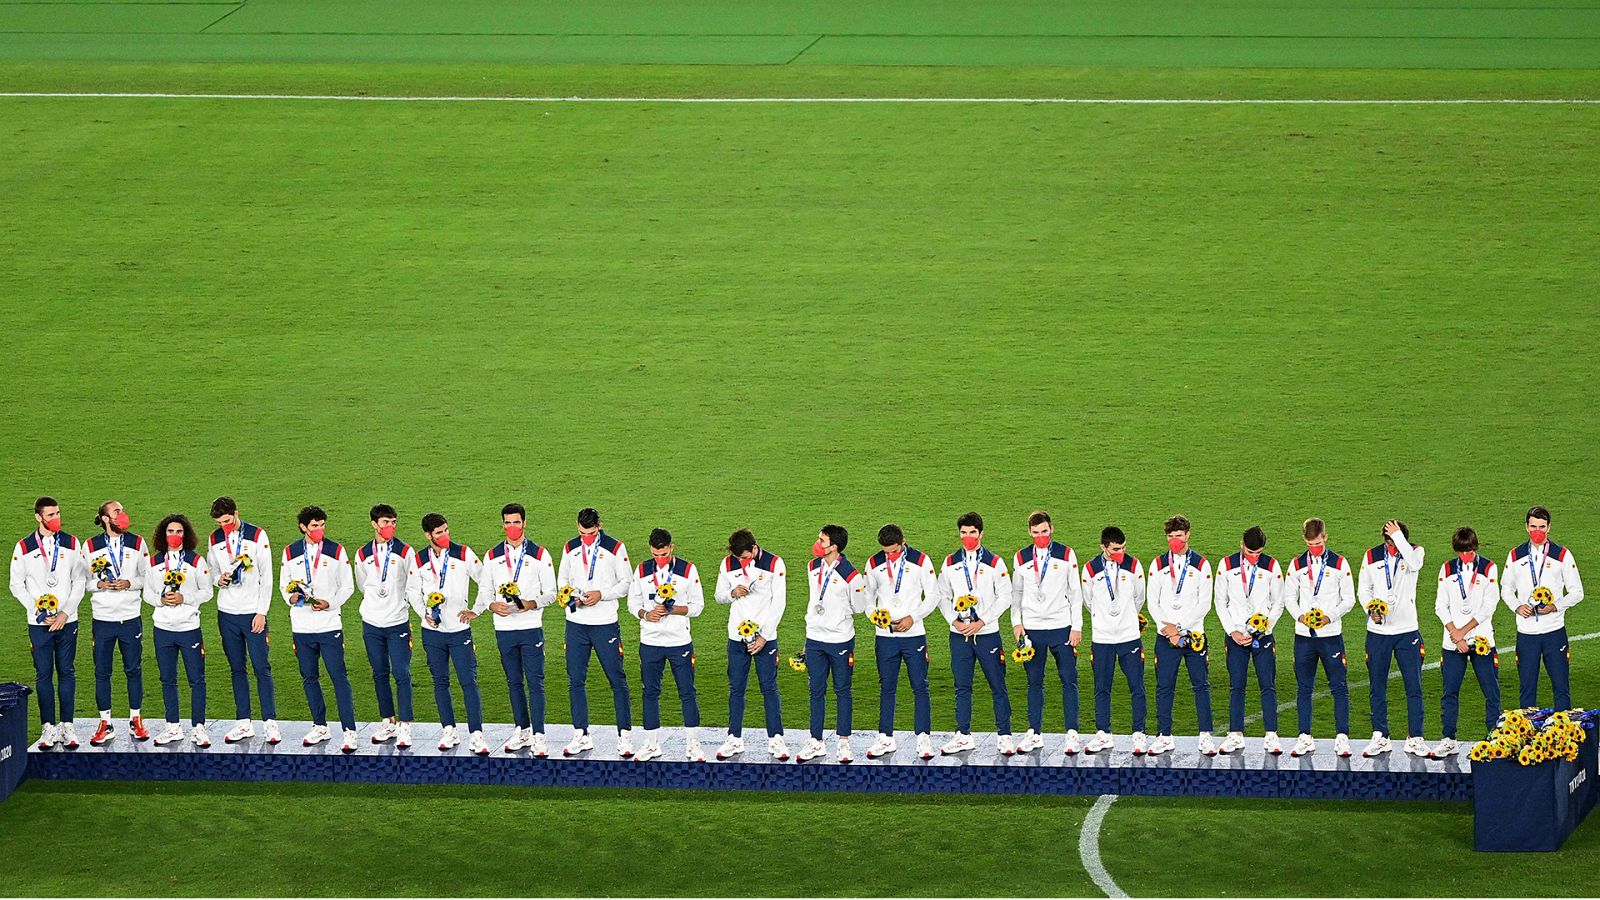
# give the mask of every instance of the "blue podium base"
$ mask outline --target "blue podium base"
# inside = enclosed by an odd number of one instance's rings
[[[372,723],[361,727],[361,748],[351,755],[340,752],[337,723],[334,741],[308,748],[300,744],[311,723],[282,722],[283,742],[270,747],[259,737],[229,747],[221,740],[231,721],[211,725],[212,747],[200,750],[185,740],[163,747],[131,740],[121,719],[117,738],[102,748],[87,745],[98,721],[79,718],[76,729],[84,742],[78,751],[32,749],[28,755],[28,777],[55,780],[367,782],[371,783],[852,792],[1183,796],[1456,801],[1472,799],[1471,767],[1464,753],[1448,760],[1421,760],[1396,751],[1376,759],[1334,757],[1330,740],[1321,740],[1318,753],[1297,759],[1263,754],[1260,739],[1250,739],[1244,752],[1214,757],[1199,755],[1193,738],[1178,738],[1178,751],[1158,757],[1133,757],[1126,734],[1119,736],[1116,751],[1065,757],[1062,735],[1047,735],[1045,749],[1004,758],[996,752],[994,734],[974,734],[978,750],[924,761],[914,754],[914,735],[898,734],[899,751],[878,761],[864,758],[873,735],[859,731],[852,740],[856,761],[845,765],[834,760],[835,737],[827,733],[828,755],[805,763],[775,761],[767,755],[764,730],[746,729],[747,752],[731,761],[685,762],[683,728],[662,730],[663,757],[644,763],[616,756],[616,730],[608,725],[591,728],[595,749],[574,759],[562,758],[561,749],[573,735],[570,725],[551,725],[546,729],[552,757],[538,760],[524,751],[508,754],[499,749],[512,733],[510,725],[486,725],[485,734],[493,751],[487,758],[468,753],[464,731],[459,747],[438,751],[439,725],[416,724],[411,749],[371,743]],[[699,737],[709,758],[726,735],[722,729],[702,728]],[[785,736],[792,752],[799,749],[808,735],[790,730]],[[934,733],[936,750],[950,734]],[[634,747],[642,744],[642,731],[634,730]]]

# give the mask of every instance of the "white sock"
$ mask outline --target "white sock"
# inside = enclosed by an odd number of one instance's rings
[[[135,718],[139,718],[141,717],[139,708],[131,708],[130,711],[130,719]]]
[[[101,710],[100,713],[101,720],[104,722],[109,723],[111,718],[111,711],[107,710]]]
[[[646,740],[651,743],[658,743],[660,728],[656,729],[646,729]]]

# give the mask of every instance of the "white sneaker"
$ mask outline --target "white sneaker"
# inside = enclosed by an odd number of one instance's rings
[[[482,757],[490,756],[491,750],[482,731],[471,731],[469,738],[468,748],[471,753],[478,755]]]
[[[1243,734],[1239,732],[1229,732],[1217,750],[1223,754],[1235,752],[1243,749],[1245,745]]]
[[[1370,741],[1363,751],[1363,756],[1371,757],[1390,752],[1392,748],[1391,740],[1380,732],[1374,732]]]
[[[359,744],[359,738],[357,730],[346,729],[343,734],[343,743],[341,747],[341,751],[347,754],[353,753],[357,751]]]
[[[1209,732],[1200,732],[1197,737],[1197,751],[1206,756],[1215,756],[1218,752],[1212,736]]]
[[[1351,756],[1351,750],[1349,738],[1347,734],[1341,733],[1335,736],[1334,745],[1334,753],[1340,757],[1347,757]]]
[[[702,747],[697,736],[691,735],[686,739],[685,759],[691,762],[704,762],[705,758]]]
[[[459,743],[456,725],[442,726],[440,740],[438,746],[438,750],[448,750],[456,747]]]
[[[822,741],[814,738],[808,738],[796,757],[797,761],[803,762],[808,761],[822,755],[827,751]]]
[[[395,727],[395,743],[397,748],[406,749],[412,745],[412,726],[410,722],[398,722]]]
[[[39,749],[46,750],[53,746],[59,740],[57,726],[53,724],[44,724],[41,729],[38,745]]]
[[[282,741],[281,733],[275,720],[264,720],[263,734],[265,741],[268,745],[276,745]]]
[[[1143,756],[1147,751],[1147,737],[1145,733],[1141,731],[1133,732],[1132,739],[1131,752],[1136,756]]]
[[[594,746],[592,739],[585,730],[576,733],[572,740],[563,749],[563,756],[570,757],[592,750]]]
[[[1160,734],[1149,747],[1147,754],[1153,756],[1160,755],[1175,749],[1175,742],[1170,735]]]
[[[791,755],[790,751],[782,735],[777,735],[769,738],[767,745],[769,755],[773,758],[782,761],[787,761]]]
[[[1076,730],[1068,730],[1063,748],[1065,756],[1073,756],[1082,751],[1082,747],[1079,734]]]
[[[384,743],[395,738],[398,729],[396,723],[384,719],[377,727],[373,733],[370,739],[372,743],[377,744]]]
[[[1310,734],[1301,733],[1289,754],[1293,757],[1298,757],[1315,753],[1316,749],[1316,741]]]
[[[1017,749],[1012,737],[1008,734],[1004,735],[998,735],[996,745],[997,751],[1000,755],[1008,757],[1017,754]]]
[[[506,753],[514,753],[522,750],[528,747],[531,742],[531,735],[523,729],[519,728],[515,728],[511,737],[502,747],[502,751]]]
[[[228,731],[224,737],[225,744],[234,744],[254,737],[253,721],[247,719],[240,719],[233,728]]]
[[[542,733],[535,733],[532,737],[529,743],[529,748],[531,755],[537,758],[548,758],[549,752],[546,736]]]
[[[1017,743],[1017,751],[1025,753],[1041,749],[1044,744],[1043,737],[1036,733],[1033,729],[1029,729]]]
[[[1091,754],[1108,750],[1114,749],[1114,736],[1108,732],[1102,731],[1097,731],[1084,748],[1084,752]]]
[[[68,750],[76,750],[79,746],[79,741],[76,735],[73,721],[68,721],[60,725],[57,734],[60,743]]]
[[[158,745],[164,745],[176,742],[183,739],[183,733],[179,724],[174,722],[168,722],[162,731],[157,734],[154,739],[154,743]]]
[[[633,758],[637,761],[644,762],[654,759],[662,755],[662,750],[658,743],[653,740],[647,739]]]
[[[208,748],[211,744],[209,736],[203,723],[194,726],[191,735],[191,741],[196,747],[203,748]]]
[[[1447,759],[1454,756],[1458,753],[1459,746],[1456,740],[1452,738],[1443,738],[1434,748],[1429,755],[1436,759]]]
[[[1429,754],[1429,749],[1425,743],[1423,738],[1419,736],[1410,736],[1405,742],[1403,746],[1404,752],[1414,756],[1426,758]]]
[[[634,754],[634,749],[631,738],[631,730],[627,730],[619,731],[616,746],[618,755],[624,759],[631,758]]]
[[[840,763],[849,763],[853,761],[852,747],[848,738],[839,738],[837,742],[837,758]]]
[[[931,736],[927,734],[918,734],[916,740],[916,751],[918,756],[924,760],[931,760],[935,754],[931,741]]]
[[[1263,750],[1266,754],[1273,755],[1281,755],[1283,751],[1281,745],[1279,737],[1276,732],[1266,732],[1263,741]]]
[[[716,760],[726,760],[741,754],[746,750],[742,738],[729,735],[716,752]]]
[[[941,748],[941,754],[950,755],[973,750],[977,747],[970,734],[957,732]]]
[[[303,746],[310,747],[328,741],[331,737],[331,733],[328,727],[324,725],[314,725],[303,738]]]
[[[896,752],[897,746],[895,739],[891,736],[880,734],[865,753],[869,759],[877,759]]]

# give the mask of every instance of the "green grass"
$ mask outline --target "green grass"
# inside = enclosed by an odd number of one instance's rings
[[[1595,107],[380,104],[0,98],[0,245],[0,349],[14,370],[0,445],[16,474],[0,483],[0,531],[21,537],[37,493],[55,493],[80,535],[101,499],[121,498],[144,533],[168,510],[203,519],[210,499],[228,492],[283,545],[303,503],[331,510],[330,537],[357,546],[372,502],[398,505],[407,541],[433,508],[480,550],[495,539],[501,503],[527,503],[532,537],[550,546],[570,537],[575,509],[594,504],[638,556],[650,528],[664,525],[710,577],[730,529],[748,525],[798,570],[819,524],[844,522],[861,559],[890,519],[936,557],[951,550],[957,513],[983,511],[990,545],[1007,552],[1025,542],[1025,515],[1041,505],[1085,557],[1106,522],[1123,524],[1141,558],[1163,549],[1160,521],[1178,511],[1196,521],[1195,546],[1215,558],[1258,521],[1285,555],[1305,515],[1328,518],[1335,549],[1355,557],[1399,514],[1438,565],[1453,526],[1472,523],[1501,560],[1535,501],[1556,509],[1555,538],[1594,559],[1597,416],[1585,387],[1597,361]],[[370,871],[387,871],[405,893],[679,894],[712,892],[1068,895],[1094,891],[1072,853],[1086,800],[698,795],[347,787],[31,784],[0,808],[10,894],[105,894],[135,858],[172,893],[371,893]],[[10,53],[31,36],[0,40],[0,89],[604,96],[1600,97],[1596,71],[986,67],[377,65],[187,64],[153,40],[119,39],[146,63],[61,62],[104,55]],[[1181,851],[1198,836],[1259,847],[1252,872],[1206,890],[1253,894],[1499,893],[1498,858],[1472,857],[1466,806],[1123,800],[1106,820],[1105,863],[1131,893],[1195,893]],[[462,867],[414,825],[443,816],[477,838],[521,811],[539,835]],[[309,876],[294,847],[308,800],[350,835],[340,850],[359,865]],[[701,703],[708,726],[726,722],[722,607],[697,620]],[[194,823],[264,848],[259,879],[243,881],[193,844]],[[65,821],[105,853],[44,860],[15,842]],[[684,832],[688,866],[638,866],[660,832],[638,828],[640,811]],[[858,640],[856,728],[870,730],[878,715],[870,631]],[[484,622],[481,667],[487,718],[509,721],[506,688]],[[1592,706],[1600,684],[1595,642],[1574,645],[1575,698]],[[232,714],[225,663],[207,610],[213,719]],[[0,679],[32,681],[20,617],[13,613]],[[276,656],[282,717],[307,715],[283,639]],[[953,720],[947,649],[933,640],[936,727]],[[364,652],[348,646],[360,719],[376,715]],[[1412,866],[1374,871],[1365,835],[1381,831]],[[547,678],[550,721],[568,719],[566,680],[555,654]],[[1592,828],[1557,858],[1571,872],[1599,861]],[[783,673],[786,725],[804,727],[803,679]],[[781,641],[800,644],[804,593],[797,577]],[[79,711],[92,711],[88,636],[79,656]],[[1427,672],[1428,736],[1437,736],[1438,672]],[[1600,631],[1588,602],[1569,616],[1572,634]],[[428,676],[417,660],[419,718],[432,716]],[[1353,731],[1366,730],[1367,691],[1352,691]],[[886,866],[874,841],[919,847]],[[1176,731],[1194,731],[1192,704],[1180,690]],[[385,45],[447,56],[432,37]],[[1218,663],[1211,682],[1221,725],[1227,677]],[[1461,733],[1480,732],[1469,685]],[[597,680],[590,699],[600,722],[610,709]],[[1362,637],[1346,628],[1358,681]],[[146,709],[160,706],[149,659]],[[1022,672],[1011,672],[1021,726]],[[1501,687],[1516,695],[1509,653]],[[991,724],[982,690],[975,724]],[[1285,658],[1279,696],[1293,697]]]

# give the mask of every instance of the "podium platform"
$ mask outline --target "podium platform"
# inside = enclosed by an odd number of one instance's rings
[[[1177,738],[1178,750],[1159,757],[1133,757],[1127,735],[1118,735],[1116,751],[1065,757],[1062,734],[1047,735],[1044,750],[1004,757],[996,753],[993,733],[975,733],[976,751],[924,761],[916,756],[913,735],[898,734],[899,751],[880,760],[865,759],[872,733],[860,731],[852,738],[856,761],[844,765],[833,759],[834,736],[827,733],[828,755],[806,763],[768,758],[765,731],[746,729],[746,753],[723,763],[710,758],[725,737],[724,730],[709,727],[698,730],[708,761],[696,764],[684,760],[684,731],[679,728],[663,730],[664,756],[644,763],[616,756],[614,727],[593,726],[594,750],[570,760],[560,755],[573,730],[567,725],[548,726],[549,759],[499,751],[512,732],[511,725],[486,725],[485,733],[493,752],[482,758],[467,751],[465,738],[451,751],[438,751],[439,726],[417,723],[409,750],[369,742],[374,724],[362,724],[360,750],[348,755],[340,751],[336,723],[334,741],[307,748],[300,744],[309,722],[280,722],[284,742],[271,747],[258,737],[229,747],[221,739],[231,721],[212,724],[212,747],[198,750],[185,740],[163,747],[131,740],[121,719],[117,737],[105,747],[88,746],[97,720],[77,719],[80,750],[29,750],[28,777],[50,780],[365,782],[369,783],[849,792],[1186,796],[1388,800],[1471,800],[1472,782],[1466,751],[1449,760],[1423,760],[1395,751],[1375,759],[1334,757],[1330,739],[1320,740],[1318,753],[1297,759],[1263,754],[1259,737],[1250,739],[1244,752],[1207,758],[1197,753],[1194,738]],[[799,749],[807,734],[792,729],[785,734],[792,752]],[[950,734],[934,732],[936,750]]]

